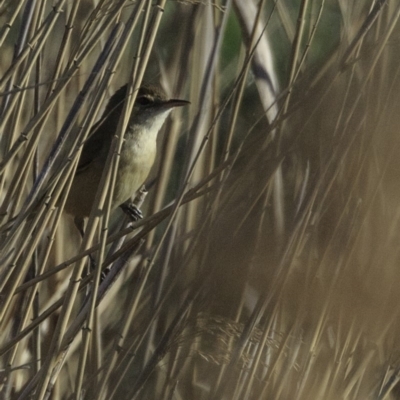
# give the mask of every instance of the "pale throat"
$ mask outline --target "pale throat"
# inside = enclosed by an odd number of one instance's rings
[[[165,112],[155,115],[140,123],[135,123],[129,127],[125,137],[125,141],[122,152],[122,158],[127,157],[131,158],[135,157],[135,161],[139,163],[145,162],[146,165],[148,161],[152,164],[154,160],[156,149],[156,144],[157,136],[162,126],[171,110],[166,110]]]

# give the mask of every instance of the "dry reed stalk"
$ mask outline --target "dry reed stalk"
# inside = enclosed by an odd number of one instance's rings
[[[395,0],[363,0],[352,4],[342,0],[250,1],[111,1],[39,2],[28,0],[24,2],[0,2],[0,102],[0,291],[0,398],[9,399],[261,399],[365,399],[394,400],[400,397],[398,344],[399,330],[399,211],[398,111],[400,74],[396,54],[400,8]],[[144,220],[132,224],[109,210],[115,179],[123,131],[136,94],[133,90],[142,81],[161,82],[170,94],[191,100],[190,108],[172,115],[159,142],[160,156],[151,175]],[[117,141],[96,200],[101,216],[92,213],[82,242],[63,210],[82,146],[110,94],[127,81],[132,89],[117,131]],[[87,254],[93,254],[99,267],[86,275]],[[104,281],[100,282],[101,269],[112,268]]]

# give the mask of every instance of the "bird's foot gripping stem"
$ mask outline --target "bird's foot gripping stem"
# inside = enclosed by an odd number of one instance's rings
[[[143,219],[143,215],[141,211],[138,207],[131,203],[130,204],[126,203],[125,203],[120,206],[126,215],[127,214],[130,219],[135,222],[141,219]]]
[[[148,192],[147,192],[146,188],[143,184],[142,186],[138,192],[137,192],[133,202],[129,201],[126,202],[120,205],[120,207],[124,212],[131,220],[131,221],[135,222],[140,220],[143,219],[143,215],[139,207],[141,207]]]

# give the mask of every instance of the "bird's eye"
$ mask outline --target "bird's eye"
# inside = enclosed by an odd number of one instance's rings
[[[140,105],[144,106],[152,104],[152,100],[149,97],[143,96],[136,98],[136,103]]]

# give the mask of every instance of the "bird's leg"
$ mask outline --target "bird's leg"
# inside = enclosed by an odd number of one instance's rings
[[[127,203],[123,203],[120,207],[127,216],[134,222],[139,221],[137,220],[143,219],[143,215],[141,211],[137,206],[130,202],[125,202]]]
[[[133,202],[129,201],[123,203],[120,207],[129,218],[134,222],[139,221],[137,220],[143,219],[143,215],[140,209],[140,207],[142,204],[148,192],[147,191],[144,185],[143,185],[137,193]]]

